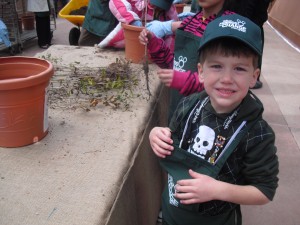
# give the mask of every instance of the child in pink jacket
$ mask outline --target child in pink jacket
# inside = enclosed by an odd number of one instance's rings
[[[149,21],[156,20],[164,21],[171,20],[177,20],[177,14],[175,6],[172,4],[172,0],[150,0],[147,6],[145,4],[146,1],[142,0],[109,0],[109,7],[114,16],[118,19],[119,23],[116,27],[104,40],[100,42],[98,46],[101,48],[109,47],[120,48],[125,48],[124,33],[121,24],[122,23],[128,24],[136,26],[142,26],[142,22],[145,20]],[[171,45],[173,39],[172,35],[165,38],[168,47]],[[146,11],[148,13],[144,16]]]

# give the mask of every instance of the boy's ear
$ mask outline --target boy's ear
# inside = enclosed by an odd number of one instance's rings
[[[256,83],[257,80],[260,73],[261,72],[259,68],[257,68],[253,73],[250,83],[250,88],[253,88]]]
[[[198,69],[198,74],[200,82],[203,83],[204,79],[203,72],[203,68],[202,64],[198,63],[197,65]]]

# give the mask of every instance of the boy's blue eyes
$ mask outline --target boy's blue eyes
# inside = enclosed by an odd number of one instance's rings
[[[220,65],[217,64],[209,66],[214,69],[220,69],[223,67]],[[234,70],[238,71],[242,71],[240,72],[245,71],[246,71],[246,69],[242,67],[235,67]]]
[[[221,68],[221,65],[211,65],[212,68],[216,68],[217,69]]]
[[[241,67],[237,67],[236,70],[239,71],[247,71],[245,69]]]
[[[246,69],[241,67],[237,67],[236,70],[241,72],[246,71]]]

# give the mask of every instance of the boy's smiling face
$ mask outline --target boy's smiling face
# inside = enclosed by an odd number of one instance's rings
[[[254,68],[253,61],[253,57],[247,57],[243,55],[237,56],[226,56],[219,51],[217,51],[216,54],[208,54],[203,64],[204,65],[198,64],[198,70],[200,81],[204,83],[204,87],[207,93],[210,97],[211,104],[217,113],[228,113],[234,110],[242,101],[247,94],[250,87],[253,87],[255,84],[260,71],[258,68]]]

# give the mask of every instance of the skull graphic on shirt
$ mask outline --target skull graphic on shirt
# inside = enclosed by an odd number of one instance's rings
[[[198,133],[189,147],[188,152],[189,152],[201,158],[205,159],[208,151],[210,151],[213,147],[215,138],[215,134],[214,130],[207,126],[203,125],[199,127]]]

